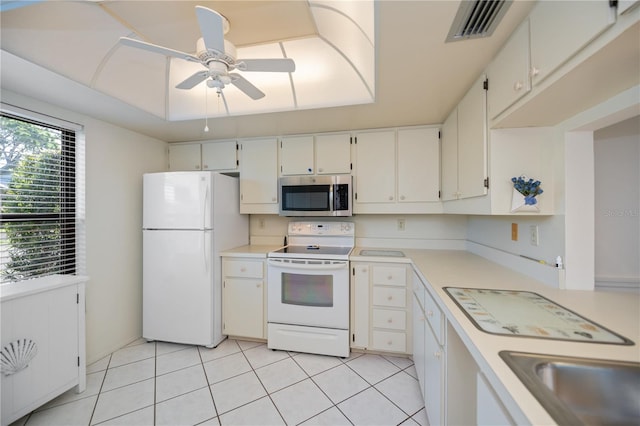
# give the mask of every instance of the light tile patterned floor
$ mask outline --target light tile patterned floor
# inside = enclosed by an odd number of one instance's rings
[[[86,391],[79,395],[69,391],[29,415],[15,422],[11,426],[60,425],[278,425],[428,425],[413,363],[409,358],[353,353],[348,359],[291,352],[268,350],[265,344],[238,340],[225,340],[215,349],[139,340],[88,367]]]

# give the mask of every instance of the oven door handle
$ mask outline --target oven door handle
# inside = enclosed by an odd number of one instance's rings
[[[324,271],[331,270],[348,269],[348,261],[337,263],[326,264],[306,263],[285,263],[275,260],[271,259],[268,261],[270,266],[278,267],[278,268],[286,270],[286,269],[297,270],[306,270],[311,272],[320,270]]]

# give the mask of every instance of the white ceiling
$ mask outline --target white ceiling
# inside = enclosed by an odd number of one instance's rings
[[[297,43],[310,41],[316,44],[310,49],[318,58],[323,49],[351,65],[359,60],[349,49],[326,49],[328,39],[331,46],[351,38],[349,33],[329,34],[312,10],[317,5],[339,8],[362,5],[358,2],[290,1],[236,1],[74,1],[36,2],[31,5],[10,9],[11,2],[4,2],[0,15],[2,52],[2,89],[23,94],[104,120],[167,141],[215,139],[408,125],[441,123],[530,9],[533,2],[515,1],[491,37],[448,43],[444,42],[460,1],[377,1],[374,5],[374,21],[363,24],[363,32],[375,30],[375,69],[374,102],[358,90],[359,78],[337,77],[333,70],[319,72],[325,78],[315,82],[312,90],[300,88],[299,98],[309,99],[302,110],[282,112],[288,105],[271,106],[271,112],[209,119],[210,133],[204,133],[205,102],[188,92],[182,93],[180,99],[164,91],[177,83],[169,78],[170,61],[162,56],[122,46],[117,42],[120,36],[134,36],[152,43],[191,53],[199,32],[194,10],[196,4],[219,11],[230,20],[230,31],[225,37],[236,45],[239,57],[271,57],[279,53],[280,42],[287,42],[292,53]],[[245,73],[245,77],[269,94],[271,73]],[[211,118],[221,112],[215,94],[211,92],[206,107]],[[323,105],[320,95],[328,94],[336,106]],[[230,87],[224,91],[228,101],[234,99]],[[353,95],[357,102],[345,101],[347,95]]]

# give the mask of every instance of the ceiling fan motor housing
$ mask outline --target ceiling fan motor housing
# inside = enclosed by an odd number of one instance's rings
[[[222,61],[227,65],[233,67],[235,63],[236,53],[236,48],[232,43],[225,39],[224,42],[224,46],[225,52],[219,52],[212,49],[208,50],[205,45],[203,38],[198,38],[196,45],[196,54],[207,66],[212,61]]]

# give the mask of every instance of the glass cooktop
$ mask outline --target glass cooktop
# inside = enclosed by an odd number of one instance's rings
[[[311,257],[316,258],[341,259],[347,259],[353,247],[351,247],[319,245],[313,244],[304,246],[300,245],[289,245],[278,250],[269,253],[268,257],[294,257],[307,258]]]

